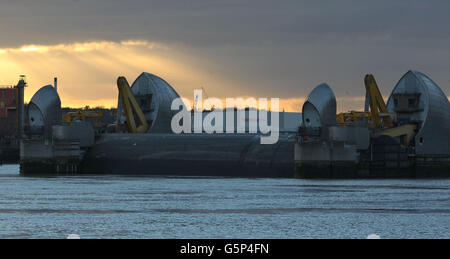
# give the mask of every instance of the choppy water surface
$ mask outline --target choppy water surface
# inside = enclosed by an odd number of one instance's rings
[[[384,238],[450,238],[450,180],[338,180],[259,179],[150,177],[96,176],[23,177],[18,174],[18,165],[2,165],[0,169],[0,238],[65,238],[70,234],[77,234],[84,238],[365,238],[370,234],[376,234]]]

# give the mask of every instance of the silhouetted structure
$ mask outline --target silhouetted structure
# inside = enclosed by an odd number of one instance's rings
[[[24,88],[26,83],[23,75],[16,86],[7,86],[0,89],[0,162],[13,163],[17,163],[19,160],[19,141],[21,133],[23,129],[24,107]]]

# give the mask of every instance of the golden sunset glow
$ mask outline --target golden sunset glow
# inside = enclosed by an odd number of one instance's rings
[[[345,112],[353,110],[359,111],[363,111],[364,107],[365,97],[336,97],[337,107],[337,112]],[[306,98],[304,97],[297,98],[279,98],[279,111],[292,112],[301,112],[304,103]],[[193,104],[193,100],[192,96],[186,98],[191,109]],[[226,99],[221,97],[222,106],[226,108]],[[245,101],[250,96],[246,96],[241,98]],[[267,104],[270,108],[270,98],[267,98],[268,103]],[[252,106],[247,104],[243,106],[250,107],[257,107],[259,106]],[[258,97],[254,97],[257,103],[258,105]],[[240,98],[237,96],[233,97],[228,98]],[[206,101],[203,98],[204,106]],[[387,97],[384,97],[385,101],[387,101]],[[262,109],[267,109],[264,107],[260,107]]]
[[[53,84],[53,78],[58,76],[58,89],[63,106],[82,107],[86,105],[95,106],[113,107],[117,105],[117,94],[116,81],[117,77],[123,75],[127,77],[131,84],[140,73],[146,71],[157,74],[167,80],[181,94],[187,94],[207,80],[217,81],[190,65],[189,59],[178,51],[157,43],[135,40],[129,40],[120,42],[110,42],[106,41],[51,45],[28,45],[17,48],[8,48],[0,49],[0,76],[1,84],[14,85],[22,74],[26,75],[29,86],[26,90],[25,100],[28,101],[39,88],[48,84]]]
[[[13,85],[21,74],[26,74],[29,87],[26,90],[25,99],[27,103],[34,93],[41,87],[48,84],[53,84],[53,78],[58,76],[58,89],[62,102],[62,106],[81,107],[88,105],[92,107],[98,106],[113,107],[117,106],[117,89],[115,83],[116,78],[120,75],[125,75],[131,83],[141,72],[146,71],[157,74],[167,80],[176,90],[179,94],[192,102],[193,98],[193,90],[198,88],[206,82],[213,82],[215,87],[225,89],[232,84],[228,79],[213,77],[203,72],[191,65],[193,63],[188,56],[182,54],[177,50],[162,44],[139,40],[128,40],[119,42],[112,42],[106,41],[51,45],[27,45],[16,48],[8,48],[0,49],[0,77],[3,83]],[[299,112],[305,98],[290,98],[288,99],[280,99],[280,110]],[[234,94],[223,92],[226,97],[235,98]]]
[[[225,98],[239,98],[233,90],[238,89],[239,78],[222,77],[205,72],[203,67],[196,65],[194,57],[185,54],[182,50],[175,46],[167,46],[159,43],[142,40],[127,40],[122,42],[101,41],[72,43],[68,44],[44,45],[29,44],[16,48],[6,48],[0,49],[0,85],[14,85],[22,74],[26,75],[29,86],[26,90],[25,100],[27,103],[34,93],[41,87],[48,84],[53,84],[53,78],[58,76],[58,89],[62,102],[62,106],[78,107],[91,106],[115,107],[117,103],[117,95],[116,80],[118,76],[126,76],[130,85],[141,72],[148,72],[156,74],[168,81],[180,95],[192,102],[194,89],[198,89],[206,84],[212,89],[219,89],[220,96],[216,96],[225,102]],[[353,110],[363,110],[364,97],[343,97],[337,96],[337,108],[339,112]],[[301,112],[305,96],[279,99],[279,111],[294,112]],[[270,96],[257,96],[256,92],[254,98],[265,97],[270,98]]]

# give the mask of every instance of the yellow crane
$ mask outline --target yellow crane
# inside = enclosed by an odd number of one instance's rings
[[[143,112],[137,102],[132,92],[128,82],[125,77],[119,77],[117,81],[117,85],[122,102],[126,119],[128,131],[131,133],[145,133],[149,129],[149,125],[147,121]],[[135,114],[139,122],[139,125],[136,125]]]
[[[376,133],[375,135],[385,135],[393,137],[400,137],[400,142],[403,146],[407,146],[409,142],[413,139],[416,134],[416,129],[417,131],[418,126],[414,124],[406,124],[401,126],[385,129]]]
[[[383,99],[380,91],[373,75],[369,74],[365,76],[364,82],[366,89],[366,95],[369,100],[371,119],[376,127],[392,127],[393,125],[391,116],[388,112],[386,105]]]
[[[357,121],[367,120],[371,120],[371,114],[368,112],[355,111],[351,111],[349,112],[341,113],[337,115],[337,121],[344,124],[349,123],[351,123]]]
[[[81,111],[83,110],[78,111],[65,113],[62,117],[62,120],[67,122],[71,126],[73,122],[77,120],[82,120],[83,122],[86,118],[87,117],[92,117],[101,120],[103,116],[102,112],[98,111]]]
[[[383,99],[380,91],[374,77],[371,73],[365,76],[364,80],[366,91],[366,101],[368,101],[370,109],[370,113],[369,111],[360,112],[362,111],[354,111],[343,113],[337,114],[337,121],[344,124],[351,123],[356,121],[365,119],[371,122],[370,127],[383,128],[388,128],[393,126],[391,115],[388,113],[386,105]]]
[[[337,120],[338,122],[345,125],[352,124],[357,121],[369,121],[368,128],[375,128],[374,135],[385,135],[393,137],[400,137],[400,142],[403,146],[407,146],[410,141],[414,138],[418,125],[412,124],[403,125],[394,127],[392,118],[389,112],[373,75],[369,74],[365,76],[364,80],[366,91],[366,107],[364,112],[358,111],[353,111],[337,114]],[[367,111],[369,107],[371,111]]]

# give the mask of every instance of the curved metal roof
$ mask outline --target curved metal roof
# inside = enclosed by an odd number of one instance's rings
[[[34,123],[37,126],[44,126],[47,137],[49,135],[51,130],[51,126],[60,123],[62,114],[61,109],[61,103],[60,98],[57,92],[53,86],[48,85],[39,89],[33,96],[30,101],[28,107],[29,123],[32,127]],[[36,124],[37,120],[40,122]],[[40,118],[33,118],[38,117]]]
[[[336,99],[334,94],[332,90],[326,83],[322,83],[313,89],[307,98],[303,106],[302,110],[303,118],[303,125],[309,127],[318,127],[331,126],[336,124]]]
[[[151,108],[151,112],[146,113],[147,120],[152,121],[151,125],[148,132],[157,133],[171,133],[171,123],[172,117],[179,111],[171,111],[171,105],[174,99],[181,98],[176,91],[163,79],[151,73],[143,72],[134,82],[131,87],[132,90],[135,96],[144,95],[152,95]]]
[[[33,96],[30,101],[30,104],[34,104],[41,112],[45,121],[54,123],[55,122],[59,122],[61,119],[61,103],[60,98],[57,92],[53,86],[48,85],[39,89]]]
[[[411,120],[419,123],[420,127],[415,138],[416,144],[416,154],[450,154],[450,104],[447,97],[438,85],[426,75],[418,71],[410,70],[402,77],[394,88],[387,103],[387,107],[389,112],[393,113],[395,108],[393,94],[415,94],[419,95],[418,111],[407,115]]]

